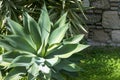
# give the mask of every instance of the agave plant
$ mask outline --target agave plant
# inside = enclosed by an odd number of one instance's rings
[[[9,26],[11,29],[11,34],[9,35],[1,35],[2,39],[0,39],[0,46],[4,47],[6,51],[1,55],[0,56],[0,65],[3,66],[4,66],[5,70],[8,70],[8,73],[4,79],[5,80],[18,80],[25,76],[27,76],[27,80],[37,80],[35,79],[42,80],[64,80],[63,75],[61,75],[65,72],[76,72],[80,70],[80,67],[79,67],[73,62],[69,59],[67,59],[73,55],[73,54],[79,52],[89,46],[87,45],[83,45],[78,42],[83,38],[84,35],[83,34],[77,35],[73,37],[65,39],[64,36],[69,27],[69,23],[66,22],[66,17],[67,13],[66,13],[62,16],[53,24],[50,20],[45,4],[43,8],[42,8],[40,17],[37,23],[28,13],[24,12],[23,17],[23,28],[21,25],[14,21],[9,18],[7,18],[7,22]]]

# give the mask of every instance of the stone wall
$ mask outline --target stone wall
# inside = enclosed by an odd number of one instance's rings
[[[120,46],[120,7],[119,9],[120,5],[120,0],[84,0],[83,3],[84,1],[84,5],[88,7],[89,6],[96,7],[92,9],[86,11],[86,14],[88,18],[88,20],[85,20],[88,26],[88,30],[89,28],[88,33],[89,31],[88,38],[88,43],[92,45],[107,45],[116,46]]]

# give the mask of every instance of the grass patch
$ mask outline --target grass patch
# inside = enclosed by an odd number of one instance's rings
[[[105,80],[120,80],[120,49],[119,47],[115,48],[117,47],[92,47],[94,48],[90,48],[82,52],[83,59],[80,60],[81,64],[80,62],[80,66],[85,70],[84,72],[80,72],[79,77],[82,78],[78,80],[102,80],[100,79]]]
[[[79,55],[81,58],[80,63],[81,69],[82,67],[84,71],[81,71],[79,74],[79,78],[75,78],[77,79],[76,80],[120,80],[120,47],[92,47],[90,48],[89,48],[81,52]],[[66,80],[75,80],[75,79],[71,79],[69,78]]]

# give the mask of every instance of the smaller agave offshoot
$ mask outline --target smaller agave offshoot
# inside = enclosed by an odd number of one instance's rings
[[[3,66],[4,66],[5,70],[9,70],[7,75],[5,76],[4,80],[18,80],[22,78],[23,77],[27,77],[27,80],[64,80],[63,76],[63,72],[60,71],[62,71],[70,73],[71,72],[76,72],[80,70],[80,69],[75,63],[71,61],[69,57],[75,53],[76,53],[88,47],[88,45],[83,45],[78,42],[83,38],[84,35],[83,34],[77,35],[73,37],[65,39],[64,38],[65,34],[69,27],[69,23],[66,23],[66,17],[67,13],[60,17],[60,19],[54,24],[50,21],[48,13],[45,5],[44,5],[41,11],[41,13],[38,23],[29,15],[25,12],[23,14],[23,28],[21,25],[14,21],[9,18],[7,18],[7,22],[11,30],[11,34],[6,36],[5,35],[1,35],[2,38],[0,40],[0,46],[5,48],[4,49],[6,50],[5,53],[1,54],[0,57],[0,65]]]

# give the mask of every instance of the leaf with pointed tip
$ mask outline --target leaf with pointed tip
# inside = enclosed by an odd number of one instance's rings
[[[30,37],[29,38],[29,34],[25,34],[24,32],[24,28],[19,24],[12,20],[8,18],[7,20],[10,27],[11,28],[14,35],[24,36],[24,38],[30,43],[28,44],[34,45],[34,44]],[[36,48],[35,47],[37,46],[34,46],[35,50]],[[25,31],[27,31],[26,29]],[[27,37],[27,38],[26,39],[26,37]]]
[[[54,28],[61,27],[63,27],[65,25],[66,21],[67,12],[61,16],[56,23],[55,22]]]
[[[59,71],[60,70],[64,70],[70,72],[75,72],[80,71],[80,67],[78,66],[74,63],[67,60],[63,60],[62,62],[57,65],[56,64],[54,68]]]
[[[30,33],[28,27],[28,18],[27,13],[24,12],[23,15],[23,20],[24,32],[28,34]]]
[[[49,43],[50,45],[58,43],[60,43],[63,38],[64,38],[65,34],[68,29],[68,24],[67,24],[62,27],[56,28],[51,34],[49,39]]]
[[[8,18],[7,19],[8,25],[9,25],[13,33],[13,34],[17,35],[22,36],[24,35],[23,31],[23,27],[21,25],[14,21]]]
[[[75,44],[79,43],[79,42],[84,36],[84,34],[79,34],[81,35],[77,35],[70,38],[64,40],[63,43],[64,44]]]
[[[88,47],[88,45],[76,44],[66,44],[64,45],[53,53],[52,55],[51,53],[51,56],[55,56],[61,58],[67,58],[76,53]]]
[[[51,28],[51,24],[47,10],[45,4],[42,9],[40,17],[38,23],[41,28],[41,32],[42,44],[44,41],[46,47],[47,44],[49,35],[50,35]]]
[[[74,63],[68,63],[70,64],[65,64],[67,65],[62,68],[63,70],[71,72],[75,72],[80,71],[80,67],[78,66]]]
[[[32,39],[36,45],[37,49],[41,46],[41,30],[38,24],[31,16],[26,13],[24,14],[27,19],[28,24],[26,23],[24,23],[24,26],[26,24],[26,29],[27,27],[28,25],[28,29]]]
[[[9,42],[10,45],[12,45],[12,47],[18,50],[30,52],[35,54],[35,49],[23,38],[25,37],[20,37],[16,35],[6,35],[8,36],[4,36],[4,39],[8,42]]]

